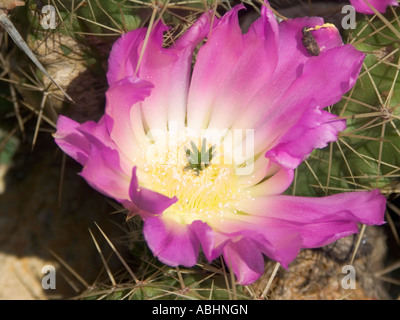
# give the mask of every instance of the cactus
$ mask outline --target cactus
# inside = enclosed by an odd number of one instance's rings
[[[0,85],[1,101],[0,116],[4,119],[6,114],[13,113],[12,121],[0,121],[0,164],[9,162],[20,140],[28,135],[30,143],[35,143],[39,129],[53,128],[59,114],[63,113],[80,122],[99,119],[104,109],[104,93],[107,87],[105,76],[109,51],[113,42],[124,32],[146,25],[153,13],[172,27],[164,39],[167,45],[182,33],[198,15],[207,9],[214,9],[217,3],[221,14],[232,5],[234,1],[166,1],[90,0],[43,1],[27,0],[24,6],[13,7],[21,1],[2,1],[10,11],[9,17],[36,56],[56,82],[71,96],[75,103],[68,101],[57,88],[43,74],[34,68],[30,60],[17,48],[9,43],[8,47],[2,45],[0,64],[3,75]],[[358,15],[356,29],[343,31],[344,43],[351,43],[367,54],[363,69],[355,87],[340,102],[333,106],[331,111],[347,120],[347,130],[340,134],[339,140],[323,150],[315,150],[307,161],[297,169],[295,182],[287,193],[305,196],[321,196],[338,192],[378,188],[391,200],[395,198],[399,191],[400,135],[399,112],[400,100],[399,75],[400,57],[399,48],[400,28],[396,20],[400,13],[400,9],[392,9],[385,16],[390,24],[378,17]],[[222,261],[216,260],[210,265],[203,256],[195,268],[171,268],[160,263],[153,257],[142,237],[140,220],[134,218],[123,224],[127,236],[121,241],[130,252],[121,257],[118,251],[114,249],[115,259],[123,261],[123,272],[107,273],[107,277],[89,288],[82,288],[82,293],[75,298],[82,299],[234,299],[283,298],[284,280],[289,284],[290,271],[278,270],[277,274],[272,273],[274,266],[272,262],[267,262],[265,277],[250,287],[237,286],[233,277]],[[294,270],[312,270],[307,262],[323,259],[321,270],[331,270],[327,282],[331,284],[341,264],[318,251],[314,254],[307,250],[298,260]],[[50,12],[43,9],[49,3],[54,9],[56,27],[45,29],[42,24]],[[29,121],[35,121],[35,130],[27,132],[23,127]],[[241,1],[252,8],[260,5],[254,1]],[[370,297],[375,293],[368,292],[358,295],[363,298]],[[281,280],[270,284],[271,274]],[[372,270],[366,270],[366,277],[371,276]],[[366,254],[355,261],[365,261]],[[110,245],[116,240],[109,239]],[[396,232],[397,225],[391,229]]]

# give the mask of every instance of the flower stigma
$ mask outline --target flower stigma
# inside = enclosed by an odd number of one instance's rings
[[[190,141],[191,146],[192,150],[185,147],[186,154],[189,164],[184,167],[184,170],[193,170],[197,176],[201,171],[208,167],[214,155],[214,150],[216,146],[214,145],[207,150],[205,137],[202,142],[200,150],[199,150],[194,142]]]
[[[164,211],[163,216],[168,216],[181,223],[189,224],[196,220],[206,221],[213,218],[223,219],[226,214],[235,212],[235,203],[245,197],[250,197],[249,193],[242,188],[238,182],[238,178],[235,172],[236,167],[223,152],[223,144],[210,144],[206,138],[195,138],[188,136],[172,137],[167,134],[165,139],[155,141],[147,151],[144,169],[137,172],[142,186],[171,198],[176,196],[179,200]]]

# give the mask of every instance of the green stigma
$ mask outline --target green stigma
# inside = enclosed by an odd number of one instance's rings
[[[201,145],[199,150],[195,143],[190,140],[191,150],[185,146],[185,151],[188,163],[184,168],[184,170],[191,170],[197,175],[199,175],[201,171],[205,169],[209,166],[211,161],[214,156],[213,152],[216,146],[211,146],[207,152],[206,148],[207,144],[206,143],[206,139],[204,138]]]

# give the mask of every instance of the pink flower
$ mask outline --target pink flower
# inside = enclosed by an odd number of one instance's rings
[[[373,6],[376,10],[382,13],[385,13],[387,6],[398,6],[398,1],[396,0],[350,0],[350,2],[358,12],[368,14],[374,14],[374,11],[369,7],[368,3]]]
[[[250,284],[264,273],[264,254],[287,267],[302,248],[320,247],[358,231],[357,223],[382,225],[386,199],[376,190],[340,194],[319,198],[298,197],[281,195],[293,182],[293,170],[316,148],[320,148],[337,139],[338,132],[345,129],[345,122],[322,109],[337,102],[355,83],[365,56],[350,45],[343,45],[337,29],[329,24],[311,31],[320,48],[320,55],[312,56],[302,44],[302,29],[324,25],[322,18],[301,18],[277,23],[271,11],[263,7],[261,16],[244,35],[240,31],[237,13],[243,6],[236,6],[220,19],[212,18],[211,13],[204,13],[192,27],[169,48],[163,48],[163,32],[168,29],[161,23],[156,24],[148,39],[143,56],[139,59],[144,46],[147,29],[138,29],[125,34],[114,44],[109,60],[107,100],[105,114],[97,124],[91,121],[81,124],[63,116],[59,117],[55,139],[60,148],[84,166],[81,175],[94,189],[118,201],[129,211],[129,216],[139,214],[144,221],[144,237],[153,253],[162,262],[171,266],[181,265],[190,267],[196,264],[200,247],[209,261],[222,254],[226,262],[233,270],[240,284]],[[193,51],[206,37],[207,41],[199,50],[193,72],[191,66]]]

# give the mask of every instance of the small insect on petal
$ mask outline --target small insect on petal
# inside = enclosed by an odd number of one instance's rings
[[[0,0],[0,9],[1,9],[11,10],[18,6],[24,6],[25,4],[25,2],[17,0]]]
[[[302,41],[303,45],[307,50],[310,55],[314,56],[318,56],[320,53],[321,49],[318,44],[318,43],[311,32],[312,31],[318,31],[319,29],[326,28],[332,28],[336,29],[335,25],[330,23],[326,23],[322,25],[318,25],[313,28],[304,27],[302,30],[303,38],[302,36]]]
[[[303,35],[302,40],[303,45],[307,50],[310,55],[314,56],[318,56],[320,53],[320,49],[318,44],[311,32],[311,29],[304,27],[302,30]]]

